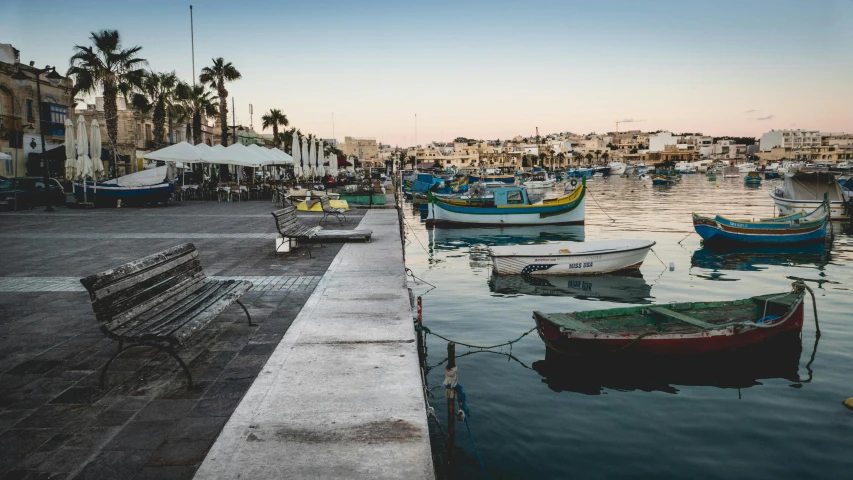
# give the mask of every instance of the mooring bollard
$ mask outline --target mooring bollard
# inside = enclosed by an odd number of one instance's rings
[[[455,389],[457,382],[457,370],[455,360],[455,342],[448,342],[447,349],[448,362],[445,372],[445,377],[444,384],[446,388],[445,393],[447,401],[448,442],[448,471],[452,479],[454,461],[455,441],[455,423],[456,419],[455,408]]]
[[[419,296],[417,299],[417,321],[419,326],[422,326],[422,298]]]

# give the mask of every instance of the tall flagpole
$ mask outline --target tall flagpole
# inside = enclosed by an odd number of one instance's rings
[[[191,37],[192,59],[193,83],[194,87],[196,83],[195,67],[194,58],[194,40],[193,17],[193,8],[191,4],[189,7],[190,11],[191,27]]]

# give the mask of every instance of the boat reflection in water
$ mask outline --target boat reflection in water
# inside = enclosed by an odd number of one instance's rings
[[[640,304],[647,304],[652,303],[651,288],[639,272],[628,274],[611,274],[576,276],[555,276],[547,277],[524,275],[500,275],[493,272],[489,281],[490,290],[496,294],[507,295],[568,296],[583,300],[596,300],[621,303]]]
[[[462,228],[428,229],[431,244],[434,249],[443,250],[456,250],[470,247],[525,244],[537,244],[552,241],[584,241],[584,226],[532,226],[530,227],[506,227],[490,228],[486,227],[472,228]]]
[[[813,265],[823,268],[830,260],[830,249],[823,243],[810,245],[793,246],[755,247],[747,247],[731,249],[724,249],[703,247],[693,252],[691,259],[691,266],[712,270],[758,271],[766,269],[766,266],[780,266]]]
[[[742,389],[760,385],[764,379],[783,379],[798,384],[811,382],[812,373],[811,366],[817,350],[817,338],[810,358],[806,364],[807,378],[799,378],[799,365],[802,348],[799,332],[791,332],[742,350],[720,354],[696,356],[640,356],[617,353],[612,356],[570,357],[546,348],[545,359],[533,363],[532,368],[543,377],[543,382],[552,390],[558,392],[567,391],[599,396],[605,389],[613,391],[658,391],[677,394],[680,386],[706,386]]]

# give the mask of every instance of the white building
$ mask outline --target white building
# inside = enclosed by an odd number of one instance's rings
[[[648,152],[661,152],[665,150],[665,146],[670,145],[677,145],[679,142],[679,137],[674,135],[670,132],[661,132],[650,136],[649,137],[649,145]]]
[[[817,147],[821,146],[821,135],[819,131],[799,130],[774,130],[763,134],[760,139],[760,150],[767,152],[774,148],[779,147],[796,149],[805,148]]]

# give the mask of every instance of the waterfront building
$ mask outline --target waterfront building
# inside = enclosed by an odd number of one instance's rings
[[[760,141],[760,151],[765,152],[777,147],[790,148],[796,149],[803,148],[817,147],[821,145],[821,135],[819,131],[805,130],[796,129],[798,130],[774,130],[762,134]]]
[[[365,161],[371,163],[378,162],[379,154],[379,149],[376,139],[371,137],[352,137],[346,136],[342,149],[343,154],[348,158],[354,157],[364,164]]]
[[[648,154],[648,160],[653,163],[664,162],[672,162],[676,163],[681,162],[691,162],[697,160],[698,152],[692,149],[684,149],[680,148],[676,145],[665,145],[663,150],[656,152],[650,150]]]
[[[821,140],[821,145],[825,146],[834,145],[853,145],[853,134],[849,134],[841,132],[836,133],[823,133]]]
[[[787,160],[834,164],[840,162],[853,160],[853,145],[823,145],[806,148],[775,147],[768,151],[761,151],[757,153],[761,163],[777,162]]]
[[[40,156],[42,149],[41,134],[44,133],[45,147],[47,151],[64,145],[65,121],[73,110],[74,102],[72,95],[73,81],[65,76],[54,85],[43,74],[38,77],[41,98],[37,98],[35,67],[20,63],[20,52],[10,44],[0,44],[0,152],[9,153],[11,160],[0,162],[0,175],[8,177],[15,175],[41,175]],[[64,172],[64,162],[51,162],[50,171],[52,175],[61,176]],[[27,81],[14,78],[20,71],[31,80]]]

